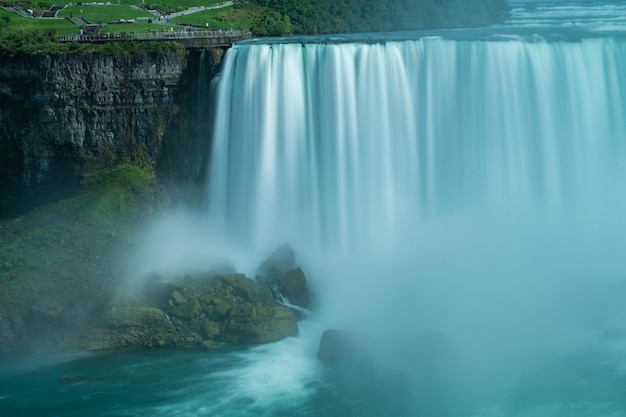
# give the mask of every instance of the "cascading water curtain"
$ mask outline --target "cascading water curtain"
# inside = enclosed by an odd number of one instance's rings
[[[419,40],[387,43],[238,45],[228,52],[218,90],[208,186],[209,215],[231,235],[253,243],[279,238],[343,251],[355,245],[378,246],[425,219],[470,209],[503,212],[513,207],[537,207],[551,211],[583,211],[605,204],[620,204],[619,195],[625,178],[626,125],[626,47],[624,41],[610,38],[596,38],[575,42],[552,42],[540,38],[472,41],[425,38]]]

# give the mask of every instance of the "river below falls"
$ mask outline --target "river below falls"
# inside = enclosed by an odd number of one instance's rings
[[[0,411],[3,416],[224,416],[234,417],[257,416],[395,416],[402,417],[425,416],[543,416],[567,417],[586,416],[626,416],[626,341],[587,335],[565,348],[543,347],[531,358],[497,370],[455,361],[457,368],[445,374],[401,371],[362,363],[355,367],[331,368],[316,359],[318,332],[306,323],[300,336],[269,345],[245,348],[223,347],[208,351],[159,349],[109,353],[14,355],[0,357]]]

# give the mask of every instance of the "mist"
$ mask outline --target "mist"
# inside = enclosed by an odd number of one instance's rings
[[[365,368],[383,380],[397,375],[417,387],[442,385],[441,391],[470,400],[479,385],[487,398],[512,386],[537,384],[538,374],[527,371],[545,366],[563,370],[581,357],[594,365],[602,356],[586,352],[611,350],[610,329],[624,329],[626,314],[619,301],[625,293],[626,259],[622,252],[626,238],[626,201],[621,190],[626,179],[623,112],[626,108],[619,68],[626,56],[617,41],[592,39],[575,43],[522,40],[466,42],[429,38],[380,44],[309,44],[239,45],[227,54],[223,77],[215,94],[217,102],[206,197],[209,209],[202,213],[175,211],[149,232],[131,264],[135,278],[147,275],[153,270],[175,273],[193,270],[229,268],[254,278],[258,265],[282,242],[289,241],[316,297],[316,308],[301,337],[311,353],[325,329],[340,329],[352,334],[358,348],[351,371],[362,381]],[[559,383],[573,393],[564,376]]]
[[[466,210],[402,224],[405,232],[389,240],[386,233],[377,245],[356,243],[348,250],[330,250],[312,245],[308,238],[292,235],[291,243],[316,299],[316,308],[308,323],[302,324],[302,343],[283,346],[280,355],[293,355],[303,361],[301,349],[313,360],[320,336],[325,329],[340,329],[353,335],[357,350],[346,372],[357,380],[364,378],[401,378],[408,386],[437,389],[459,402],[510,395],[510,389],[524,383],[524,375],[532,369],[543,366],[571,366],[561,361],[563,357],[586,354],[599,346],[610,349],[611,342],[602,338],[607,329],[622,326],[626,318],[626,310],[621,306],[619,290],[623,296],[626,261],[621,253],[626,227],[619,214],[626,207],[622,204],[595,216],[577,213],[506,209]],[[133,277],[147,276],[156,271],[171,276],[197,271],[217,270],[242,272],[253,279],[260,263],[273,252],[279,242],[256,246],[230,239],[208,225],[197,213],[178,210],[164,217],[146,236],[139,255],[133,258]],[[312,368],[307,361],[307,368],[290,370],[306,379]]]

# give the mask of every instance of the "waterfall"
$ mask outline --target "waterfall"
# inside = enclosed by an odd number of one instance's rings
[[[483,40],[451,40],[438,37],[375,43],[309,43],[237,45],[227,53],[218,90],[207,196],[211,219],[241,240],[261,245],[271,239],[295,241],[312,247],[348,251],[357,246],[373,248],[392,244],[400,234],[420,234],[420,226],[447,216],[474,211],[499,216],[528,211],[558,217],[570,215],[603,218],[607,209],[623,203],[626,163],[626,42],[611,37],[596,37],[575,41],[549,41],[536,36],[525,38],[510,36]]]

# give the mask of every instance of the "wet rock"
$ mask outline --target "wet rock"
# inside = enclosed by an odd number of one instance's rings
[[[206,337],[210,339],[214,339],[218,337],[219,336],[221,332],[221,328],[220,323],[210,320],[206,319],[208,320],[204,320],[203,327],[204,333]]]
[[[189,300],[180,293],[179,291],[175,290],[172,294],[172,298],[174,302],[174,304],[179,305],[181,305],[187,303]]]
[[[298,334],[297,317],[292,310],[276,303],[267,287],[241,274],[229,274],[217,275],[206,273],[178,277],[170,281],[169,286],[155,281],[149,287],[158,294],[162,304],[157,308],[143,294],[132,295],[126,294],[111,307],[104,316],[103,321],[111,330],[102,332],[94,338],[92,345],[107,350],[130,347],[197,346],[205,348],[221,343],[246,344],[270,343]],[[297,287],[298,280],[302,281],[302,277],[296,277],[290,287]],[[167,287],[170,292],[165,298],[161,293]]]
[[[292,311],[275,303],[268,288],[242,274],[226,274],[214,276],[206,274],[179,278],[174,282],[175,289],[165,311],[173,317],[173,323],[176,332],[183,328],[202,335],[205,340],[238,344],[253,344],[274,342],[297,334],[297,319]]]
[[[320,360],[328,364],[335,365],[345,364],[353,360],[357,354],[357,343],[354,338],[354,335],[346,331],[335,329],[328,329],[322,334],[317,355]]]
[[[257,268],[257,274],[269,279],[274,280],[278,279],[281,274],[296,267],[295,256],[293,249],[289,243],[284,243],[276,249],[274,253]]]
[[[264,288],[255,281],[242,274],[229,274],[227,275],[222,275],[217,277],[214,285],[217,292],[221,293],[221,295],[230,295],[239,298],[242,302],[257,303],[263,304],[272,302],[271,294]]]
[[[290,303],[307,309],[311,309],[311,294],[309,289],[307,286],[307,281],[304,272],[298,267],[281,274],[278,281]]]
[[[222,329],[221,340],[231,343],[244,344],[258,344],[274,342],[289,337],[297,336],[298,332],[297,322],[297,318],[295,314],[291,309],[277,305],[241,305],[234,308],[231,313],[225,321]]]
[[[169,309],[169,312],[174,316],[189,320],[193,319],[201,314],[203,310],[203,308],[197,299],[193,298],[184,304]]]
[[[167,326],[167,323],[164,312],[156,308],[150,307],[115,307],[104,314],[105,323],[115,327],[131,327],[135,326],[140,327],[152,327],[156,326],[161,327]]]
[[[256,280],[270,290],[275,300],[280,303],[284,303],[286,298],[289,304],[309,310],[312,306],[312,298],[305,275],[301,268],[296,266],[295,261],[295,256],[293,250],[289,244],[285,243],[278,248],[257,270]],[[294,310],[300,319],[307,317],[302,312],[296,309]]]
[[[213,349],[219,346],[219,343],[214,341],[215,340],[205,340],[201,342],[200,347],[202,349],[208,350]]]

